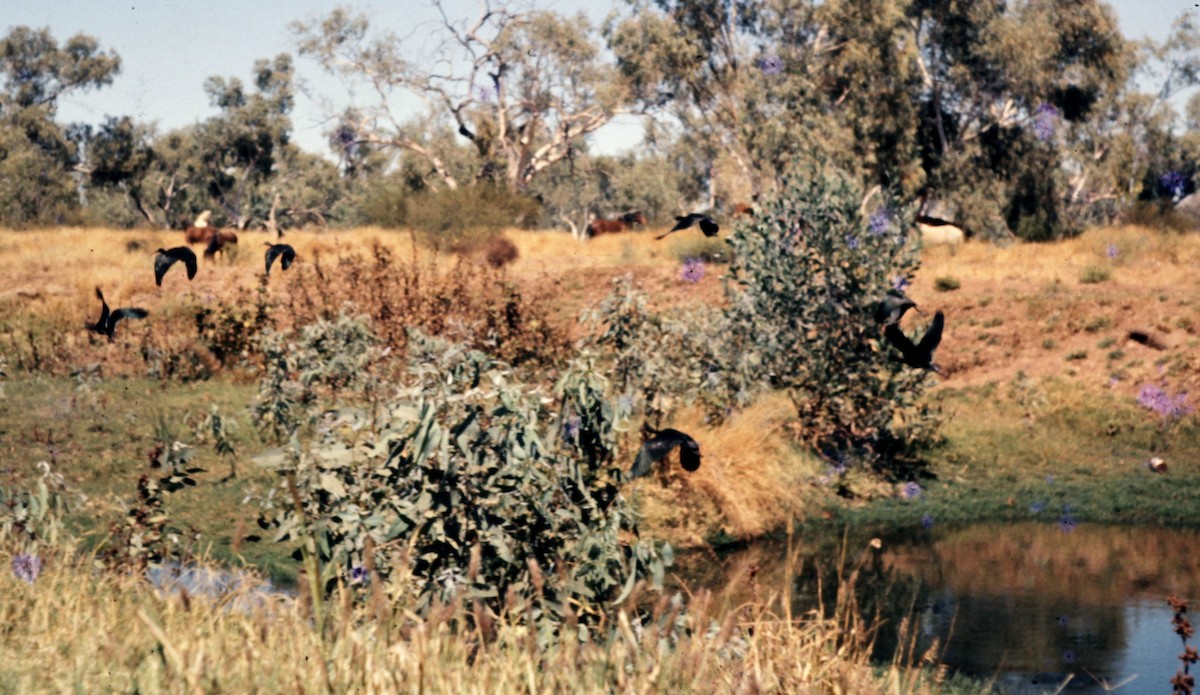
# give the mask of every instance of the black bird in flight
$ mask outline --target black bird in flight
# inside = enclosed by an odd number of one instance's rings
[[[280,261],[282,269],[286,271],[294,261],[296,254],[294,248],[287,244],[272,244],[264,242],[268,249],[265,254],[266,272],[269,276],[270,269],[274,261],[277,257],[281,257]]]
[[[932,362],[934,352],[940,342],[944,326],[944,315],[942,311],[937,311],[931,324],[918,344],[914,345],[897,324],[891,324],[885,327],[884,334],[888,341],[902,353],[901,361],[906,364],[915,368],[931,370],[938,374],[942,374],[940,367]]]
[[[655,436],[643,444],[629,472],[628,479],[632,480],[648,474],[653,463],[665,457],[677,447],[681,447],[680,452],[680,460],[683,468],[690,472],[696,471],[701,465],[701,457],[699,445],[691,436],[671,428],[655,432]]]
[[[99,287],[96,287],[96,294],[102,303],[102,312],[99,320],[94,324],[86,324],[87,329],[107,336],[110,341],[114,341],[114,333],[117,322],[123,319],[142,319],[148,316],[149,312],[141,308],[121,308],[111,312]]]
[[[154,266],[156,281],[156,285],[161,287],[164,275],[174,263],[181,261],[185,264],[188,280],[193,279],[197,271],[197,259],[195,253],[185,246],[165,250],[159,247],[156,252]]]
[[[875,311],[875,321],[884,326],[898,324],[906,311],[911,308],[915,309],[921,313],[915,302],[896,289],[890,289],[884,298],[877,303]]]
[[[686,229],[699,222],[700,229],[706,237],[712,237],[717,235],[719,230],[719,225],[706,215],[698,213],[693,213],[686,216],[676,216],[677,222],[672,229],[655,239],[661,239],[670,234],[676,231]]]

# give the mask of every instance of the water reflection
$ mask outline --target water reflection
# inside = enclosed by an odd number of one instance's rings
[[[876,657],[889,662],[898,645],[897,628],[911,613],[918,636],[914,654],[918,657],[937,642],[943,661],[953,669],[980,678],[993,678],[1009,693],[1052,693],[1068,674],[1076,675],[1064,692],[1093,694],[1136,676],[1116,691],[1127,695],[1169,692],[1169,680],[1180,665],[1181,642],[1170,625],[1172,614],[1164,599],[1171,593],[1188,599],[1200,596],[1200,534],[1188,530],[1080,525],[1067,533],[1056,524],[982,524],[962,529],[911,530],[884,536],[884,548],[863,566],[855,592],[862,614],[885,619],[876,644]],[[693,556],[685,559],[683,575],[691,586],[728,587],[717,595],[728,609],[746,601],[768,601],[783,590],[785,547],[765,542],[722,558]],[[828,611],[834,606],[840,537],[798,539],[799,557],[794,561],[793,610],[796,614],[817,608],[819,585]],[[847,565],[865,545],[865,538],[850,538]]]

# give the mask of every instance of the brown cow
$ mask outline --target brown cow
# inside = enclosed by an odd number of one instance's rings
[[[185,231],[185,239],[187,244],[207,243],[211,234],[215,229],[214,227],[203,227],[189,226]]]
[[[238,239],[236,233],[231,230],[225,230],[213,229],[208,241],[208,245],[204,253],[205,260],[212,260],[217,252],[224,252],[224,247],[228,244],[238,244]]]
[[[632,211],[624,214],[619,219],[608,220],[601,218],[592,221],[587,228],[588,237],[593,237],[599,235],[623,232],[636,224],[646,225],[647,217],[641,211]]]

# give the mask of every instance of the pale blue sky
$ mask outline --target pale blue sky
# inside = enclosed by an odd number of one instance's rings
[[[200,121],[214,114],[203,92],[203,80],[213,75],[241,77],[247,83],[254,60],[296,50],[288,23],[324,15],[337,4],[324,0],[189,0],[0,0],[0,26],[6,31],[14,25],[48,26],[60,43],[80,31],[96,36],[103,48],[115,50],[123,60],[122,72],[109,88],[71,96],[60,103],[60,120],[97,123],[107,115],[129,115],[140,121],[156,121],[162,131]],[[343,3],[369,13],[373,26],[385,27],[406,38],[411,57],[417,61],[437,28],[437,15],[429,0],[376,1]],[[1127,37],[1165,39],[1174,18],[1197,3],[1172,0],[1111,0]],[[295,143],[312,151],[327,154],[321,107],[300,93],[293,115]],[[641,120],[628,116],[598,131],[592,143],[598,152],[611,153],[632,147],[642,138]],[[597,26],[611,10],[625,5],[617,0],[529,0],[529,5],[570,14],[583,9]],[[337,82],[324,76],[312,62],[298,60],[298,74],[316,93],[345,104],[345,91]],[[446,0],[445,5],[452,19],[478,16],[475,0]],[[421,108],[414,99],[414,112]]]

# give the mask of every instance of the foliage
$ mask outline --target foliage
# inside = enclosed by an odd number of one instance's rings
[[[860,190],[842,173],[808,166],[790,179],[782,197],[762,202],[752,224],[739,226],[729,240],[733,256],[726,282],[727,303],[725,334],[730,342],[721,349],[728,361],[723,376],[737,389],[749,389],[758,382],[789,391],[795,403],[804,438],[828,456],[860,455],[878,466],[887,466],[893,458],[904,459],[934,439],[939,420],[933,409],[920,403],[927,373],[905,367],[892,360],[872,316],[873,305],[899,278],[910,278],[919,266],[916,247],[903,232],[911,226],[913,210],[888,200],[876,213],[878,219],[869,223],[859,211]]]
[[[0,544],[17,552],[36,554],[43,545],[53,546],[57,544],[63,531],[62,519],[70,510],[68,489],[62,475],[52,470],[48,462],[43,461],[36,465],[41,472],[32,491],[21,489],[19,476],[11,466],[0,472],[7,480],[0,488]]]
[[[482,183],[469,187],[416,194],[406,199],[407,210],[404,216],[407,225],[417,230],[419,239],[429,246],[457,252],[472,250],[503,229],[512,227],[533,226],[537,217],[537,204],[530,198],[495,185]]]
[[[115,53],[100,50],[96,39],[80,32],[60,47],[47,28],[36,30],[26,26],[14,26],[0,41],[0,73],[3,77],[3,87],[0,91],[0,224],[18,228],[37,225],[73,223],[80,221],[79,205],[70,171],[78,161],[77,128],[67,128],[54,121],[59,98],[80,91],[107,86],[120,71],[121,60]]]
[[[620,419],[608,397],[608,385],[585,356],[573,362],[555,388],[560,404],[556,413],[539,391],[512,381],[507,366],[461,344],[415,335],[409,349],[413,383],[385,408],[377,423],[377,435],[363,434],[364,418],[350,410],[338,411],[339,423],[361,433],[353,439],[334,426],[287,471],[295,483],[296,506],[268,507],[260,524],[275,531],[275,541],[311,536],[321,567],[320,580],[326,594],[340,583],[361,583],[362,576],[391,594],[407,592],[420,611],[462,598],[480,602],[495,616],[516,601],[534,601],[533,620],[541,624],[543,638],[564,618],[595,625],[603,605],[627,598],[638,578],[650,573],[658,587],[671,556],[669,546],[660,554],[646,541],[630,545],[618,533],[634,524],[615,485],[618,473],[613,457]],[[412,573],[412,585],[399,586],[387,580],[405,567]],[[563,428],[569,417],[578,418],[576,428]]]
[[[204,347],[224,365],[248,358],[258,336],[272,325],[267,292],[267,275],[262,275],[255,295],[252,299],[245,290],[241,290],[242,297],[234,301],[219,304],[215,307],[207,303],[197,309],[194,317],[197,334]]]
[[[157,566],[167,560],[180,557],[183,544],[182,529],[171,525],[171,515],[166,506],[169,497],[180,490],[198,485],[194,475],[205,471],[191,464],[196,451],[193,447],[176,439],[166,419],[160,416],[156,432],[157,445],[148,452],[149,470],[162,472],[161,476],[145,472],[138,478],[136,502],[128,506],[123,523],[111,522],[109,526],[109,539],[99,557],[101,564],[110,567],[143,569],[147,566]]]
[[[376,340],[367,317],[349,316],[342,311],[334,320],[318,319],[297,330],[291,335],[269,330],[260,335],[256,346],[263,356],[263,368],[258,399],[254,411],[255,424],[262,430],[269,430],[278,442],[285,442],[292,438],[302,426],[314,424],[316,411],[322,402],[346,395],[367,393],[376,385],[369,368],[378,355]]]
[[[587,342],[612,360],[613,379],[622,397],[619,402],[623,413],[640,413],[646,421],[658,428],[665,427],[681,402],[700,402],[711,417],[719,417],[733,402],[743,405],[749,401],[745,390],[730,394],[727,380],[719,377],[729,360],[724,354],[729,345],[727,319],[715,310],[702,309],[675,316],[649,311],[647,294],[635,285],[631,275],[613,278],[613,291],[593,309],[584,312],[583,320],[593,328]],[[663,345],[671,345],[671,350],[662,350]]]
[[[1081,283],[1086,284],[1094,284],[1108,281],[1111,276],[1111,270],[1106,266],[1089,265],[1081,270],[1079,278]]]
[[[427,333],[469,340],[474,348],[489,351],[514,366],[546,366],[558,363],[565,355],[568,343],[562,329],[548,320],[555,283],[541,282],[526,291],[507,279],[503,269],[495,269],[467,258],[459,258],[451,269],[440,268],[436,259],[420,263],[415,246],[409,263],[399,262],[389,248],[374,242],[367,257],[357,254],[339,256],[331,263],[319,253],[313,253],[310,261],[289,270],[286,312],[290,314],[293,325],[305,325],[320,317],[331,318],[344,302],[353,302],[359,312],[371,318],[372,330],[384,344],[402,352],[408,344],[408,328],[419,328]]]

